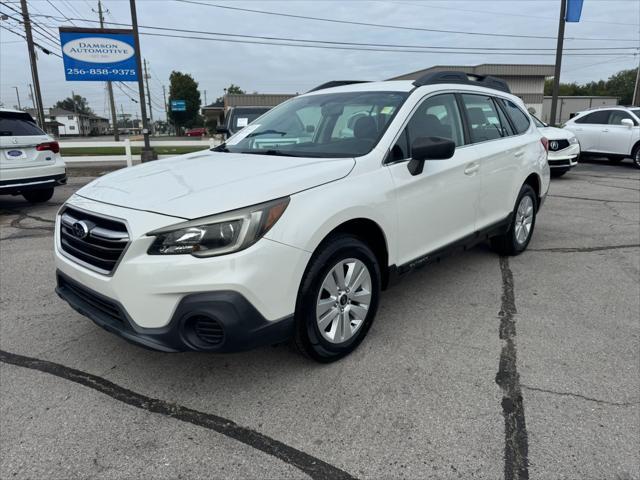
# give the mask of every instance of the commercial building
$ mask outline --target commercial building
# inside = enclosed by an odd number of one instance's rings
[[[557,107],[557,123],[563,123],[570,119],[574,114],[588,109],[600,107],[617,105],[620,98],[607,96],[559,96]],[[552,96],[545,96],[543,106],[541,120],[549,124]]]
[[[232,107],[273,107],[297,95],[294,94],[261,94],[256,93],[252,94],[225,94],[222,102],[216,102],[202,108],[201,110],[207,121],[213,120],[216,121],[216,125],[221,125],[224,120],[224,116],[227,110]]]
[[[543,110],[544,86],[545,79],[554,76],[554,66],[546,64],[481,64],[476,66],[453,65],[439,65],[390,78],[390,80],[414,80],[426,74],[441,71],[459,71],[476,75],[491,75],[505,80],[509,86],[512,93],[522,99],[529,110],[535,115],[541,115]]]

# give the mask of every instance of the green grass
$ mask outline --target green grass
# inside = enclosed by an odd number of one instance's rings
[[[61,148],[62,157],[85,156],[96,156],[119,155],[125,155],[125,147],[81,147],[77,148]],[[197,151],[208,149],[208,145],[204,145],[202,146],[178,146],[174,147],[168,146],[163,146],[153,147],[158,155],[180,155]],[[141,147],[132,147],[131,150],[133,155],[140,154]]]

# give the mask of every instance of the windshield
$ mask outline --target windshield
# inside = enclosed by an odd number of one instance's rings
[[[531,114],[530,114],[534,121],[534,123],[537,127],[541,128],[549,126],[548,125],[539,120],[537,117]]]
[[[224,151],[247,153],[310,157],[355,157],[364,155],[372,150],[382,136],[390,122],[409,94],[404,92],[362,92],[320,94],[298,97],[288,101],[273,109],[260,118],[258,123],[250,125],[230,138],[226,143]]]
[[[230,115],[229,124],[229,129],[233,134],[247,126],[266,112],[271,108],[235,108]]]

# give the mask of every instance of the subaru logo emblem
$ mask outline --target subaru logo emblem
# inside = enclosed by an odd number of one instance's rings
[[[551,141],[549,145],[551,150],[557,150],[558,148],[558,142],[556,141]]]
[[[89,234],[89,226],[83,221],[77,221],[72,225],[72,229],[73,235],[77,238],[82,239],[86,238]]]

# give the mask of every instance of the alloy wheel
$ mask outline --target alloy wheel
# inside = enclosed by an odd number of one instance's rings
[[[316,317],[318,328],[324,339],[332,343],[342,343],[351,339],[362,326],[366,318],[372,298],[372,280],[368,267],[361,261],[354,258],[340,260],[328,273],[322,284],[317,298],[316,311]]]
[[[532,198],[528,195],[524,195],[521,199],[516,212],[515,227],[515,236],[516,242],[520,245],[524,245],[527,241],[531,233],[533,223],[534,211],[534,206]]]

